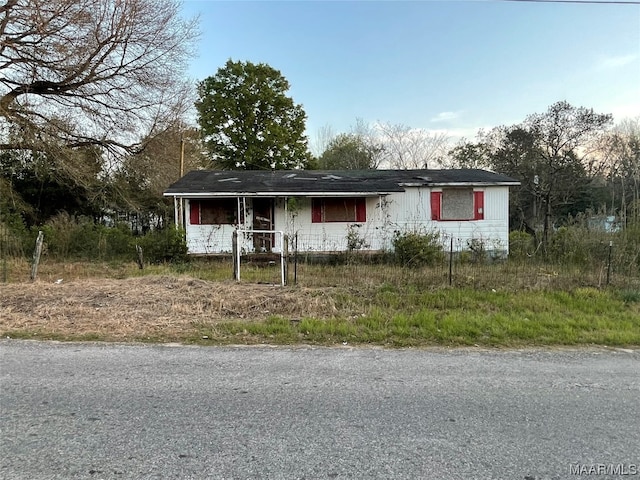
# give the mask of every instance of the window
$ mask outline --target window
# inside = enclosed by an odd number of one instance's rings
[[[484,219],[484,192],[480,191],[475,191],[471,188],[446,188],[439,192],[431,192],[431,214],[432,220],[442,221],[453,220],[480,220]]]
[[[238,203],[236,198],[224,198],[222,199],[190,200],[190,223],[193,225],[206,225],[237,224],[237,215]]]
[[[312,223],[339,222],[366,222],[366,198],[314,198],[312,201]]]

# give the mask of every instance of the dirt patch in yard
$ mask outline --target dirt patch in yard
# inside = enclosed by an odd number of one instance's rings
[[[198,324],[213,324],[228,320],[261,320],[275,315],[292,319],[306,317],[329,318],[337,312],[333,298],[324,290],[237,283],[233,282],[210,282],[188,277],[147,276],[127,279],[88,279],[58,283],[44,282],[0,284],[0,331],[6,334],[10,332],[41,332],[49,336],[115,339],[180,338],[182,333]]]

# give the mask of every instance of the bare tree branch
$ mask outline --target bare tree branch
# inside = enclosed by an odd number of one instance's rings
[[[446,155],[449,147],[449,136],[445,133],[429,131],[400,124],[378,123],[375,128],[379,131],[380,140],[386,152],[386,157],[383,162],[386,166],[396,169],[416,169],[433,168],[440,158]]]
[[[148,137],[178,111],[184,111],[184,90],[186,85],[181,78],[197,34],[196,20],[184,21],[179,14],[179,4],[173,0],[8,0],[0,8],[0,142],[3,148],[33,148],[48,140],[69,148],[91,145],[128,150],[137,148],[141,138]]]

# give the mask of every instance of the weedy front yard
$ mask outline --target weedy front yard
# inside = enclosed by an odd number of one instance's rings
[[[640,292],[636,289],[599,289],[591,287],[570,287],[564,290],[543,288],[524,290],[483,287],[428,287],[406,276],[395,281],[332,284],[324,278],[321,285],[279,287],[267,284],[236,283],[210,271],[206,280],[196,271],[181,272],[174,267],[160,267],[139,272],[133,268],[107,265],[87,267],[68,265],[45,266],[38,281],[0,284],[0,333],[3,337],[41,339],[210,344],[371,344],[394,347],[443,345],[448,346],[474,345],[504,347],[572,345],[640,346]]]

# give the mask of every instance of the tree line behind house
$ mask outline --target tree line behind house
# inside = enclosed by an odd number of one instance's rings
[[[403,125],[357,119],[348,132],[334,132],[329,125],[322,128],[311,143],[306,132],[306,112],[288,93],[290,85],[282,73],[268,64],[229,60],[212,75],[194,85],[186,80],[186,68],[197,39],[197,20],[181,18],[177,1],[134,0],[110,9],[110,2],[61,0],[33,15],[38,3],[8,0],[0,9],[5,19],[0,23],[2,71],[0,81],[0,238],[5,238],[3,251],[28,256],[28,245],[37,229],[49,229],[50,250],[68,254],[95,243],[99,257],[131,243],[122,241],[121,234],[151,238],[165,246],[158,232],[168,229],[174,208],[161,194],[167,186],[192,168],[255,169],[485,168],[514,177],[522,183],[511,192],[511,228],[529,233],[535,252],[548,253],[561,227],[570,228],[576,217],[585,218],[592,229],[636,230],[640,222],[640,118],[617,121],[609,114],[559,101],[541,113],[531,113],[521,123],[480,131],[474,140],[462,140],[454,145],[447,134]],[[71,241],[74,236],[95,239]],[[194,106],[198,123],[191,121]]]

